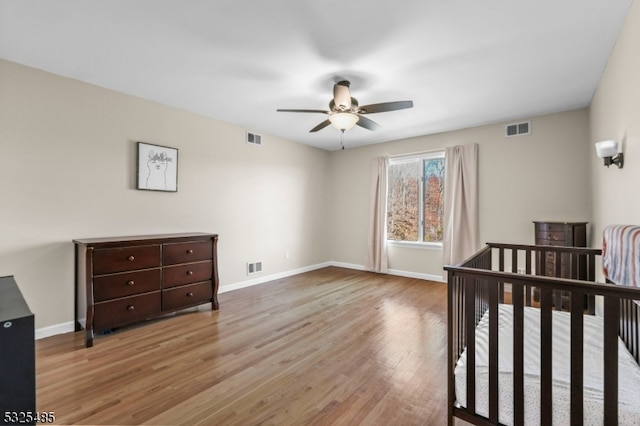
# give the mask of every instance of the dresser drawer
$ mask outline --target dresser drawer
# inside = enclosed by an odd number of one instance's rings
[[[98,249],[94,251],[93,258],[93,274],[97,275],[134,270],[157,267],[161,266],[161,254],[160,245],[151,245],[149,246],[139,246],[119,248]]]
[[[94,307],[95,311],[94,324],[94,328],[100,330],[110,329],[115,327],[132,323],[149,318],[153,317],[161,312],[161,293],[160,291],[141,295],[118,299],[106,302],[96,303]]]
[[[536,223],[535,226],[536,230],[542,231],[559,232],[565,232],[566,230],[571,228],[571,225],[568,225],[564,223]]]
[[[538,231],[536,234],[537,240],[537,244],[545,245],[562,245],[566,240],[566,235],[564,232],[544,231]]]
[[[202,262],[199,262],[167,267],[163,268],[163,288],[168,288],[186,284],[204,281],[212,279],[212,261],[206,261]]]
[[[211,259],[213,254],[212,245],[211,241],[196,241],[192,242],[163,244],[163,265],[170,265],[201,261]]]
[[[95,277],[93,289],[95,303],[111,299],[155,291],[161,290],[161,268],[156,268],[139,271],[120,273]]]
[[[162,306],[163,310],[172,310],[198,305],[204,303],[211,302],[212,298],[212,282],[210,281],[177,287],[162,291]]]

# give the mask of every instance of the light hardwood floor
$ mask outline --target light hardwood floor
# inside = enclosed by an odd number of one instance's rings
[[[37,340],[37,409],[56,412],[56,424],[273,425],[432,425],[446,424],[446,284],[331,267],[252,287],[220,294],[220,311],[201,308],[116,331],[110,335],[96,336],[94,348],[84,349],[83,332],[65,334]]]

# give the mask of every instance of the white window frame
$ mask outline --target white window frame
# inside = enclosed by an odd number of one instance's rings
[[[424,234],[424,204],[423,200],[424,194],[424,175],[419,183],[419,192],[420,196],[419,213],[420,220],[418,225],[418,231],[419,241],[414,241],[386,240],[387,245],[394,247],[405,247],[432,250],[442,250],[443,245],[442,242],[428,242],[422,241]],[[439,150],[415,154],[393,156],[389,157],[389,166],[402,163],[415,162],[434,159],[445,158],[445,150]],[[388,201],[388,193],[387,198]]]

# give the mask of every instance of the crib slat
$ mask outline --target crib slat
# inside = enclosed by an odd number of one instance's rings
[[[604,301],[604,371],[604,424],[616,424],[618,420],[618,323],[620,316],[620,298],[607,295]]]
[[[583,353],[583,342],[584,338],[583,329],[583,307],[584,293],[577,291],[571,291],[571,339],[570,343],[571,349],[571,388],[570,392],[571,396],[571,425],[581,425],[584,423],[583,416],[583,366],[584,362]]]
[[[595,268],[595,254],[592,253],[587,255],[588,260],[587,271],[588,276],[586,280],[594,282],[596,281]],[[595,315],[595,295],[589,295],[588,300],[588,311],[590,315]]]
[[[629,343],[629,350],[635,358],[638,351],[637,344],[638,346],[637,335],[637,318],[634,318],[635,312],[633,308],[635,304],[633,301],[627,300],[627,322],[629,323],[628,330],[628,334],[624,340]]]
[[[498,424],[498,334],[498,292],[499,286],[496,280],[488,280],[489,302],[489,420],[494,424]]]
[[[562,257],[560,253],[556,252],[553,254],[555,261],[555,270],[554,277],[563,277],[562,270],[562,266],[563,262],[561,259]],[[562,310],[562,298],[563,296],[562,291],[558,290],[555,290],[555,310]]]
[[[476,350],[475,345],[475,329],[476,325],[475,316],[475,303],[472,301],[476,300],[476,285],[473,279],[465,279],[465,300],[466,298],[465,311],[466,320],[465,324],[466,334],[467,352],[466,393],[467,411],[472,414],[476,413],[475,392],[475,354]]]
[[[512,284],[514,325],[513,330],[513,349],[514,353],[513,357],[514,385],[514,425],[524,425],[524,318],[523,295],[523,284]]]
[[[624,299],[620,301],[619,326],[619,333],[625,343],[627,348],[633,357],[637,359],[638,344],[637,339],[637,322],[636,311],[634,308],[635,304],[633,300]]]
[[[540,397],[541,405],[541,412],[540,416],[542,425],[548,425],[552,424],[552,410],[553,406],[552,395],[552,304],[552,292],[550,288],[546,287],[540,288],[541,296],[541,340],[540,344],[541,358],[540,362],[541,374],[541,393]]]
[[[640,320],[638,317],[638,306],[634,300],[629,300],[628,302],[632,308],[631,312],[633,324],[633,332],[630,339],[632,344],[630,345],[633,349],[631,353],[636,362],[640,364],[640,355],[639,351],[640,339],[640,335],[638,332],[638,321]]]
[[[638,306],[635,300],[628,300],[631,305],[632,309],[631,315],[633,315],[632,320],[635,326],[633,331],[634,331],[631,339],[633,344],[633,357],[639,365],[640,363],[640,334],[638,331],[638,323],[640,320],[638,317]]]
[[[555,295],[555,309],[557,310],[561,310],[562,308],[562,293],[560,290],[556,290],[554,291]]]
[[[588,269],[588,275],[587,280],[590,281],[595,281],[595,254],[592,253],[587,255],[588,257],[588,266],[587,271]]]
[[[621,313],[619,316],[620,319],[619,328],[620,337],[621,336],[625,342],[629,341],[629,338],[631,334],[631,327],[630,314],[631,316],[630,307],[628,303],[622,303],[621,309]]]
[[[463,278],[459,277],[456,277],[458,281],[456,281],[458,293],[458,300],[456,305],[458,312],[458,322],[456,325],[456,330],[458,330],[458,357],[462,353],[463,349],[467,344],[467,338],[466,331],[464,327],[465,322],[465,306],[466,300],[464,291]]]
[[[526,249],[525,254],[525,273],[526,275],[530,275],[532,271],[531,269],[532,261],[532,252],[530,249]],[[526,306],[531,306],[532,299],[532,295],[531,286],[527,285],[526,288],[526,293],[525,300]]]

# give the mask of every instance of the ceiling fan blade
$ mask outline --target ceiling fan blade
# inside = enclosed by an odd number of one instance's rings
[[[413,107],[413,101],[396,101],[394,102],[389,102],[374,104],[366,105],[359,108],[358,112],[362,114],[367,114],[383,112],[405,109]]]
[[[330,112],[326,110],[306,109],[277,109],[277,112],[287,112],[308,113],[322,113],[327,114]]]
[[[319,124],[317,126],[310,130],[310,132],[316,132],[326,127],[330,124],[332,123],[328,119]]]
[[[333,89],[334,97],[334,102],[338,109],[343,110],[347,110],[351,108],[351,96],[349,90],[350,82],[345,80],[346,81],[341,81],[335,84]]]
[[[359,126],[373,131],[378,130],[381,126],[372,120],[367,118],[363,116],[359,116],[359,120],[355,123]]]

